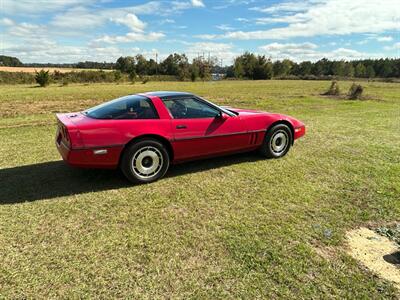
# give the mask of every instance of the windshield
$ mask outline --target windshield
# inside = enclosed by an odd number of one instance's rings
[[[89,109],[83,112],[84,114],[92,118],[99,119],[154,119],[158,118],[156,111],[151,102],[148,98],[142,96],[134,95],[122,97],[102,104]]]

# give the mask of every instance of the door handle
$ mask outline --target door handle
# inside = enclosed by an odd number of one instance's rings
[[[185,129],[188,127],[185,125],[178,125],[177,124],[176,129]]]

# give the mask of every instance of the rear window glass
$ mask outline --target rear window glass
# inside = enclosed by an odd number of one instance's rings
[[[149,99],[143,96],[133,95],[119,98],[102,104],[89,109],[84,112],[87,116],[92,118],[101,119],[157,119],[158,117],[157,113],[153,105]]]

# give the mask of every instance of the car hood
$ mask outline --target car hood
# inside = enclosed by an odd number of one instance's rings
[[[228,106],[222,106],[222,108],[238,113],[239,115],[243,115],[260,114],[268,114],[268,112],[261,111],[250,109],[246,109],[236,108]]]

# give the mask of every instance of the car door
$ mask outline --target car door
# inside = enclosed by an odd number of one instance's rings
[[[174,141],[174,151],[175,159],[177,160],[209,156],[216,154],[233,152],[248,146],[248,134],[244,124],[239,116],[229,116],[223,113],[215,107],[202,100],[191,96],[178,98],[162,100],[172,115],[172,126]]]

